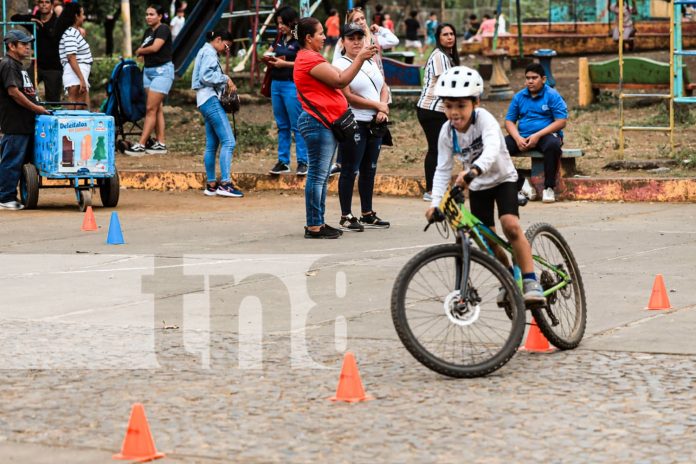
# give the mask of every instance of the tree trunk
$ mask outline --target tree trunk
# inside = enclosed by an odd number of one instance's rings
[[[129,0],[121,0],[121,15],[123,23],[123,44],[122,55],[127,58],[132,57],[131,25],[130,9],[130,5]]]
[[[10,17],[15,14],[26,14],[29,8],[29,4],[27,0],[6,0],[6,4],[7,8],[6,17],[5,21],[10,21]]]

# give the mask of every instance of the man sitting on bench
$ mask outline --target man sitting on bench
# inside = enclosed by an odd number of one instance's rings
[[[532,63],[525,70],[525,82],[526,88],[518,92],[514,97],[508,109],[505,122],[505,128],[509,134],[505,139],[509,153],[513,156],[521,152],[536,150],[542,153],[544,158],[544,171],[545,177],[542,201],[549,204],[555,201],[554,190],[562,153],[563,135],[562,130],[566,125],[568,115],[567,106],[564,100],[556,90],[546,85],[546,78],[544,69],[539,63]]]

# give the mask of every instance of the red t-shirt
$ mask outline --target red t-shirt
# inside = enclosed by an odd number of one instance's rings
[[[337,15],[328,18],[325,23],[326,27],[326,37],[340,37],[339,16]]]
[[[305,104],[305,99],[309,100],[316,109],[322,113],[326,120],[333,122],[341,116],[348,108],[347,100],[341,90],[331,87],[313,77],[309,73],[314,67],[322,63],[327,62],[323,56],[317,52],[303,48],[298,53],[295,62],[293,75],[296,88],[298,92],[298,97],[302,105],[302,109],[323,123],[323,119]],[[299,96],[300,92],[303,97]]]

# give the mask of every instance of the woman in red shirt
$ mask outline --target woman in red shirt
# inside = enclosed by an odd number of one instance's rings
[[[301,19],[296,27],[296,36],[302,47],[297,55],[294,68],[294,80],[303,111],[298,120],[298,128],[307,145],[309,166],[305,188],[306,216],[305,238],[338,238],[342,232],[324,223],[325,203],[330,165],[337,142],[330,128],[323,123],[322,119],[332,122],[337,120],[348,108],[347,100],[340,89],[348,86],[360,70],[364,62],[374,56],[377,51],[377,46],[366,46],[347,69],[340,71],[327,62],[321,53],[326,38],[321,23],[315,18],[308,17]],[[315,114],[315,110],[322,114],[323,118]]]

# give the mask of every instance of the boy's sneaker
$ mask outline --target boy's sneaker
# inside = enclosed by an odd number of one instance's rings
[[[229,197],[233,197],[240,198],[244,196],[243,192],[239,190],[230,182],[226,182],[220,184],[216,190],[216,194],[220,196]]]
[[[542,198],[542,202],[545,203],[551,203],[555,202],[555,194],[553,189],[551,188],[545,188],[543,192]]]
[[[211,184],[206,182],[206,186],[203,193],[207,196],[216,196],[217,194],[218,184],[219,183],[215,182]]]
[[[364,227],[369,228],[390,228],[390,223],[381,219],[377,216],[376,212],[372,211],[372,212],[366,215],[361,216],[360,222]]]
[[[145,149],[146,154],[165,154],[167,153],[167,149],[165,145],[157,141],[150,147]]]
[[[146,154],[146,147],[138,143],[135,143],[129,148],[124,151],[125,154],[131,156],[142,156]]]
[[[303,163],[298,163],[297,169],[296,171],[296,175],[300,176],[304,176],[307,175],[308,168],[307,164]]]
[[[14,201],[4,202],[0,203],[0,207],[1,209],[14,210],[22,210],[24,207],[24,205],[18,202],[13,200]]]
[[[529,279],[523,279],[523,297],[525,305],[537,307],[542,306],[546,304],[546,299],[543,294],[543,289],[541,285],[537,280]]]
[[[341,169],[341,165],[337,163],[334,163],[331,168],[330,171],[330,177],[340,173]]]
[[[430,192],[425,192],[422,198],[424,200],[422,201],[430,202],[432,201],[432,197]]]
[[[304,239],[336,239],[341,236],[341,232],[337,229],[331,228],[324,224],[318,231],[311,231],[305,226]]]
[[[278,161],[274,167],[269,171],[270,174],[277,175],[291,172],[291,171],[290,167],[286,164],[279,161]]]
[[[527,178],[525,178],[523,185],[520,191],[525,196],[530,200],[528,201],[534,201],[536,197],[536,190],[532,187]]]
[[[340,228],[347,231],[360,232],[364,232],[364,226],[359,223],[358,219],[351,214],[341,217],[339,224]]]

